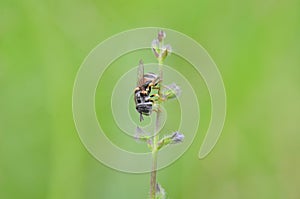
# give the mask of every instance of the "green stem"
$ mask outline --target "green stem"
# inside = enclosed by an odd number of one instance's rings
[[[155,199],[156,197],[156,193],[157,175],[157,159],[158,153],[157,144],[159,140],[159,139],[160,119],[161,115],[160,103],[158,102],[157,112],[156,115],[156,119],[155,132],[153,140],[152,159],[151,181],[150,184],[150,197],[151,199]],[[158,90],[158,94],[159,96],[161,95],[161,91],[160,89],[162,82],[163,74],[162,67],[163,63],[161,59],[159,59],[159,72],[160,82]]]
[[[156,182],[157,166],[157,151],[156,149],[152,151],[152,164],[151,179],[150,196],[151,199],[155,199],[156,197]]]

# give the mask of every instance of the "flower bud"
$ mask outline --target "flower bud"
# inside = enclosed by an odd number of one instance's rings
[[[166,37],[166,33],[162,30],[161,29],[158,33],[158,34],[157,38],[153,40],[151,44],[152,50],[156,58],[161,62],[171,53],[172,49],[170,45],[168,44],[166,45],[165,46],[163,41]]]
[[[157,37],[159,42],[162,42],[166,37],[166,33],[162,30],[161,29],[158,33],[158,37]]]
[[[184,138],[184,135],[179,132],[175,132],[170,135],[168,135],[161,139],[158,143],[157,149],[159,150],[160,149],[170,144],[176,144],[182,142]]]
[[[171,144],[176,144],[182,142],[184,138],[184,135],[179,132],[174,132],[171,137],[171,140],[172,138]]]
[[[167,85],[166,84],[165,89],[163,93],[163,98],[168,99],[173,99],[180,96],[181,94],[181,90],[179,86],[174,83],[173,83],[169,85]]]
[[[156,185],[156,199],[166,199],[166,193],[163,187],[158,183]]]

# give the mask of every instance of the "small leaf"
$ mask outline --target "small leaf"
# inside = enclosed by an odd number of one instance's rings
[[[159,58],[160,54],[159,56],[159,43],[158,39],[154,39],[152,42],[151,47],[152,45],[152,50],[156,58]]]
[[[160,56],[163,61],[169,54],[171,54],[172,49],[171,46],[172,45],[166,44],[168,45],[164,45],[161,50],[161,56]]]
[[[152,151],[153,147],[152,138],[153,137],[148,134],[150,133],[145,132],[143,129],[138,126],[137,125],[136,132],[136,133],[134,137],[135,137],[136,141],[146,142],[149,149]]]
[[[136,131],[136,132],[135,136],[134,136],[137,141],[148,141],[148,140],[150,137],[144,130],[137,126]]]

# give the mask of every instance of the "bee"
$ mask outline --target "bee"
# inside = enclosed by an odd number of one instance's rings
[[[156,88],[154,87],[159,83],[160,79],[156,74],[150,72],[145,74],[144,73],[144,67],[143,62],[144,61],[140,60],[137,75],[137,86],[134,90],[134,100],[136,105],[136,109],[139,114],[140,112],[140,121],[144,120],[143,115],[149,116],[152,112],[154,103],[155,103],[154,97],[159,95],[157,94],[150,95],[151,91],[152,88]]]

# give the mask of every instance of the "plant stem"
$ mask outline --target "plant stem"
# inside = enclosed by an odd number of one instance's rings
[[[152,169],[151,174],[150,191],[150,197],[151,199],[155,199],[156,195],[156,182],[157,166],[157,151],[156,149],[152,151]]]
[[[152,160],[152,162],[151,179],[150,186],[150,197],[151,199],[155,199],[156,197],[156,186],[157,182],[156,178],[157,172],[157,160],[158,152],[157,145],[159,138],[160,120],[161,115],[160,102],[158,102],[157,107],[156,119],[155,132],[153,140]],[[162,83],[163,77],[162,65],[162,61],[163,60],[159,59],[159,73],[160,81],[158,91],[158,95],[161,96],[161,90],[160,88]]]

